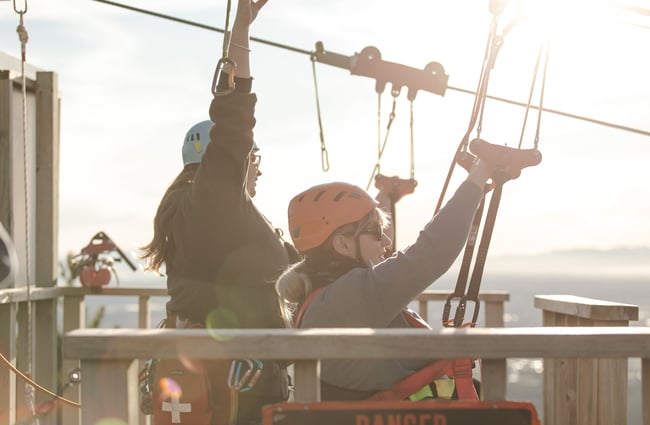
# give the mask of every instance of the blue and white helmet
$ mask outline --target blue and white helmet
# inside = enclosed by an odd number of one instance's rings
[[[194,125],[189,129],[184,138],[182,149],[183,165],[185,166],[191,164],[200,163],[206,148],[210,141],[209,132],[213,124],[211,120],[205,120]]]
[[[210,137],[209,132],[213,124],[211,120],[205,120],[193,125],[186,134],[184,139],[182,149],[183,165],[185,166],[191,164],[200,163],[206,148],[210,141]],[[258,146],[254,143],[253,148],[253,153],[259,150]]]

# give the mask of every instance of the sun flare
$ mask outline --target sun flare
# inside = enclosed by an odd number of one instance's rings
[[[508,5],[509,11],[515,18],[528,27],[552,38],[565,38],[574,35],[582,36],[586,32],[603,31],[603,27],[616,23],[624,22],[630,18],[629,8],[625,7],[622,2],[618,2],[599,0],[519,0]]]

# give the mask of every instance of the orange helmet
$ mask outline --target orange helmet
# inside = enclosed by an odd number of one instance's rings
[[[336,182],[314,186],[299,194],[292,199],[288,208],[288,225],[294,245],[299,252],[303,252],[321,245],[338,228],[346,224],[357,222],[371,211],[377,207],[378,203],[364,190],[354,185],[341,182]]]

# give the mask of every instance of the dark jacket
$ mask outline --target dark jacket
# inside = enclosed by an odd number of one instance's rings
[[[284,324],[274,283],[279,274],[291,263],[286,245],[271,224],[256,208],[246,190],[246,178],[249,156],[253,146],[254,108],[257,96],[250,93],[251,80],[237,79],[237,91],[227,95],[214,97],[210,107],[210,117],[214,124],[210,132],[210,140],[194,180],[186,189],[175,194],[178,206],[171,218],[171,251],[166,262],[170,300],[167,305],[168,312],[205,325],[210,328],[283,328]],[[271,361],[265,362],[263,374],[255,388],[240,397],[240,412],[251,407],[258,412],[262,404],[286,400],[288,393],[288,380],[285,366]]]

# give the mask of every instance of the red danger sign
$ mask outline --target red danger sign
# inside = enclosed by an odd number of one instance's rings
[[[420,402],[400,401],[396,402],[376,401],[303,403],[284,403],[268,406],[263,409],[263,425],[462,425],[540,425],[534,406],[530,403],[505,401],[457,401],[425,400]]]

